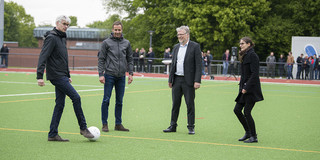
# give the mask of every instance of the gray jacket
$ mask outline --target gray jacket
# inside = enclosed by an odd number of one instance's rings
[[[98,68],[99,76],[104,76],[102,75],[106,74],[117,77],[125,76],[125,72],[128,71],[130,75],[133,75],[133,54],[130,43],[129,41],[125,39],[121,36],[120,38],[115,37],[114,38],[112,32],[110,38],[107,39],[102,42],[102,44],[101,48],[99,52],[98,64]]]
[[[271,55],[267,57],[266,62],[267,66],[275,66],[276,60],[275,56],[271,56]]]

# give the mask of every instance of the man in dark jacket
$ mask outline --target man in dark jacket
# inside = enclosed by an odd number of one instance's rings
[[[3,62],[5,62],[5,64],[6,69],[8,66],[8,57],[9,49],[6,44],[3,44],[3,45],[0,52],[1,54],[1,60],[0,64],[4,65],[2,64],[4,64]]]
[[[320,54],[317,60],[319,61],[317,61],[318,63],[317,62],[318,66],[317,64],[318,74],[318,78],[316,79],[320,80]]]
[[[274,55],[274,52],[270,52],[270,56],[268,56],[266,60],[267,68],[267,77],[270,77],[271,75],[271,78],[274,78],[275,74],[275,69],[276,59]]]
[[[139,63],[138,65],[139,57],[139,48],[136,48],[135,52],[133,52],[133,58],[135,71],[138,71]]]
[[[39,58],[37,70],[37,79],[39,87],[45,85],[43,78],[43,73],[46,66],[46,76],[49,81],[55,86],[56,98],[55,102],[56,102],[50,126],[50,130],[48,136],[48,141],[61,141],[65,142],[70,140],[67,139],[62,139],[58,134],[58,128],[65,104],[65,100],[66,94],[72,100],[74,109],[80,128],[80,134],[87,138],[92,138],[94,137],[87,128],[86,122],[81,105],[81,98],[77,92],[70,83],[72,82],[70,75],[68,64],[68,55],[66,45],[66,31],[69,26],[71,22],[70,18],[63,15],[56,18],[56,27],[52,30],[46,33],[44,42]]]
[[[197,43],[189,40],[190,31],[188,26],[182,26],[176,29],[177,35],[180,43],[176,44],[172,52],[173,56],[171,68],[169,76],[168,86],[172,89],[172,104],[171,121],[170,126],[162,132],[176,132],[177,122],[180,108],[181,104],[182,95],[184,95],[187,107],[188,126],[189,134],[195,134],[194,128],[195,118],[195,107],[194,103],[195,95],[195,89],[200,88],[201,79],[202,61],[200,45]]]
[[[108,113],[109,103],[113,87],[115,87],[116,92],[115,117],[115,130],[120,131],[128,131],[130,130],[123,127],[122,122],[122,105],[125,88],[126,74],[127,69],[129,73],[128,82],[129,85],[133,80],[133,55],[130,43],[128,40],[124,39],[122,34],[123,28],[123,24],[119,21],[113,22],[111,37],[105,40],[104,40],[101,46],[98,62],[99,81],[104,84],[104,95],[101,107],[102,117],[102,125],[103,123],[102,131],[107,132],[109,131],[108,124]]]
[[[297,70],[296,79],[300,79],[300,76],[302,72],[303,60],[303,54],[302,54],[296,59],[297,65]],[[302,75],[302,80],[303,78],[303,73]]]
[[[152,48],[150,46],[148,53],[146,54],[147,60],[147,65],[148,73],[151,73],[152,68],[153,60],[155,56],[155,53],[154,53]]]

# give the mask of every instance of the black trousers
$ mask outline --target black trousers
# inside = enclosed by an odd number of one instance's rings
[[[195,90],[194,86],[191,86],[187,85],[187,84],[184,77],[182,76],[175,76],[173,85],[172,90],[172,102],[173,100],[171,119],[171,126],[177,126],[177,122],[179,114],[181,103],[182,95],[184,95],[186,105],[187,105],[188,128],[194,128],[195,118],[195,107],[194,103],[195,95]]]
[[[252,134],[250,135],[256,136],[256,132],[255,125],[253,118],[251,114],[251,112],[255,104],[256,103],[251,103],[247,104],[243,103],[236,103],[234,110],[234,112],[239,120],[243,127],[246,132],[250,132]],[[243,108],[244,110],[244,115],[242,112]]]

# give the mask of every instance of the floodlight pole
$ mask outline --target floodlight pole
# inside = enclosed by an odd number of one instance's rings
[[[1,0],[0,3],[0,47],[2,47],[4,39],[4,0]]]

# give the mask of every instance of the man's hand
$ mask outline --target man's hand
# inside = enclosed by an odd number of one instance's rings
[[[69,83],[72,83],[72,79],[70,77],[69,79]]]
[[[172,83],[168,83],[169,88],[172,88]]]
[[[242,93],[244,94],[248,92],[244,89],[242,89]]]
[[[105,77],[104,76],[100,76],[99,79],[100,83],[105,84]]]
[[[128,84],[131,84],[133,80],[133,76],[131,75],[129,75],[128,80]]]
[[[194,88],[196,89],[200,88],[200,83],[196,82],[194,84]]]
[[[42,86],[40,87],[45,86],[44,80],[42,79],[38,79],[37,81],[39,86]]]

